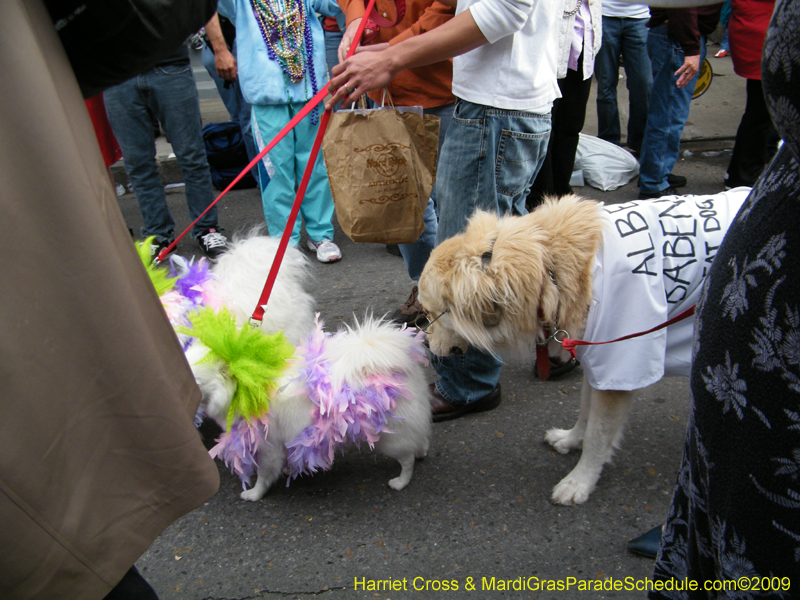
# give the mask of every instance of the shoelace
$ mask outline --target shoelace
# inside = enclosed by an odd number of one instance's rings
[[[214,232],[203,236],[203,242],[207,249],[220,247],[224,247],[227,245],[227,241],[225,237],[221,234]]]

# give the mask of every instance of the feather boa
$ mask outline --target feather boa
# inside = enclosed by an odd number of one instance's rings
[[[339,389],[333,386],[329,375],[330,363],[324,359],[327,341],[331,336],[323,332],[321,324],[317,318],[317,329],[309,337],[306,345],[298,348],[298,353],[303,356],[303,363],[296,381],[303,385],[309,397],[316,406],[313,413],[313,424],[302,431],[298,437],[286,444],[290,478],[287,483],[303,474],[313,474],[319,469],[328,470],[332,465],[336,448],[351,443],[358,445],[365,441],[372,449],[383,433],[392,433],[388,426],[391,419],[399,418],[394,415],[397,398],[408,394],[403,373],[369,376],[363,387],[354,388],[345,382]],[[420,344],[412,350],[414,360],[427,364],[424,350]],[[407,330],[409,335],[414,335],[413,330]]]

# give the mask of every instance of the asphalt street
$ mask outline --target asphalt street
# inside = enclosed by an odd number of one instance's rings
[[[653,561],[626,552],[626,541],[664,521],[681,457],[689,407],[688,381],[668,378],[638,393],[619,452],[604,472],[588,503],[570,508],[549,503],[550,490],[577,463],[578,454],[560,455],[544,443],[544,433],[550,427],[571,427],[577,417],[582,374],[579,369],[555,381],[539,382],[527,363],[505,367],[501,379],[503,402],[495,411],[435,425],[429,457],[417,464],[409,487],[396,493],[386,483],[399,473],[397,462],[363,449],[351,448],[337,458],[331,471],[275,485],[261,502],[249,503],[238,498],[242,484],[218,462],[222,482],[218,493],[203,506],[168,527],[136,564],[163,600],[271,598],[391,599],[542,598],[645,598],[639,589],[652,574]],[[328,329],[332,330],[366,312],[389,313],[405,300],[412,286],[401,259],[387,253],[382,245],[351,243],[337,227],[336,240],[343,250],[343,260],[326,266],[311,259],[314,282],[310,287]],[[729,59],[711,59],[716,76],[708,92],[693,103],[675,173],[688,177],[687,194],[709,194],[721,191],[735,131],[744,108],[745,82],[733,74]],[[220,224],[229,236],[263,223],[260,195],[255,189],[231,192],[219,202]],[[636,181],[609,193],[587,186],[576,189],[577,193],[612,204],[637,198]],[[184,196],[179,188],[167,196],[179,232],[189,224]],[[138,232],[142,222],[133,193],[118,198],[128,226]],[[205,122],[228,119],[207,86],[201,96]],[[199,256],[199,247],[187,237],[178,246],[179,254]],[[596,134],[594,94],[590,100],[585,133]],[[571,586],[567,591],[535,589],[544,579]],[[627,105],[623,79],[620,83],[621,109]],[[203,428],[206,444],[211,445],[211,428]],[[606,587],[582,592],[579,587]]]

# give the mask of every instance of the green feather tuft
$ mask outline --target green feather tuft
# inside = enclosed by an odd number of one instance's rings
[[[239,328],[228,309],[222,307],[217,314],[208,306],[190,316],[191,328],[179,327],[177,332],[188,334],[200,340],[210,351],[201,362],[219,360],[227,364],[229,375],[238,383],[227,416],[228,431],[235,417],[242,417],[248,420],[262,416],[269,411],[269,401],[280,377],[288,365],[288,361],[294,354],[294,348],[286,339],[283,333],[265,334],[249,325]]]
[[[151,236],[135,244],[137,251],[142,262],[159,297],[174,288],[177,277],[170,276],[166,266],[155,265],[151,253],[151,247],[155,238]]]

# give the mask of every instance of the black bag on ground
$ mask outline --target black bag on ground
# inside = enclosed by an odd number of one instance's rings
[[[203,127],[202,134],[210,168],[214,187],[219,190],[224,190],[250,163],[239,123],[235,122],[221,122],[219,123],[211,123]],[[243,189],[256,187],[257,183],[249,170],[233,189]]]

